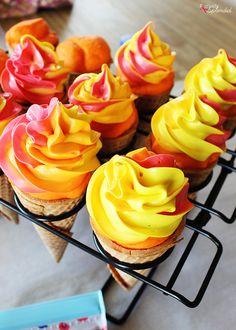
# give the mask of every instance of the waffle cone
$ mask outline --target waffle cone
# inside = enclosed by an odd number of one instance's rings
[[[70,199],[44,200],[37,198],[32,197],[30,194],[23,192],[14,185],[13,188],[23,206],[31,212],[37,215],[50,216],[50,215],[55,216],[69,211],[75,207],[79,202],[83,196],[78,198]],[[48,251],[54,258],[56,262],[60,261],[64,253],[67,246],[68,242],[44,229],[34,224],[33,224],[36,230]],[[64,219],[59,221],[49,222],[45,222],[50,226],[70,236],[72,235],[71,230],[77,215],[76,214]]]
[[[93,228],[100,243],[106,252],[115,258],[122,262],[138,264],[141,264],[152,261],[157,258],[162,256],[165,252],[177,244],[183,238],[179,238],[184,228],[185,224],[185,219],[184,217],[180,224],[172,235],[169,236],[167,240],[160,244],[154,247],[146,249],[132,249],[121,246],[97,233],[94,227]],[[137,279],[123,272],[111,265],[108,265],[108,268],[115,279],[124,289],[130,289],[137,283]],[[146,274],[150,269],[143,269],[135,271],[141,274]],[[91,220],[91,224],[94,222]]]
[[[196,188],[204,182],[208,177],[212,171],[217,162],[214,162],[212,165],[205,169],[198,169],[194,170],[182,169],[182,170],[187,178],[188,176],[189,180],[190,188]]]
[[[137,128],[138,122],[136,122],[130,129],[120,136],[115,138],[105,138],[101,137],[102,146],[101,153],[101,154],[105,154],[116,153],[123,150],[124,149],[129,146],[129,145],[134,137]]]
[[[155,95],[139,96],[135,101],[135,105],[138,111],[141,116],[147,114],[152,114],[162,105],[168,102],[169,100],[169,98],[170,90],[167,91],[159,95]]]
[[[1,176],[0,174],[0,198],[4,199],[6,201],[14,205],[14,197],[13,199],[14,193],[11,186],[11,185],[8,180],[8,178],[4,175],[6,174],[2,174]],[[14,212],[6,207],[0,204],[0,213],[9,220],[15,223],[18,223],[18,214]]]

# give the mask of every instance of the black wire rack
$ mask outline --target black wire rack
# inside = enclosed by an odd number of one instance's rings
[[[75,207],[70,211],[57,216],[37,216],[25,209],[15,194],[15,206],[0,198],[0,203],[24,218],[45,229],[70,243],[85,252],[107,264],[112,265],[142,282],[142,284],[121,316],[117,317],[107,313],[107,319],[116,324],[123,324],[127,319],[147,286],[149,286],[173,298],[191,308],[198,306],[204,295],[222,254],[223,248],[219,240],[211,233],[203,229],[210,219],[214,216],[229,224],[234,222],[236,218],[236,206],[231,216],[227,217],[222,211],[218,210],[213,207],[221,191],[223,185],[227,177],[236,171],[234,164],[236,157],[236,152],[229,149],[225,150],[230,160],[220,157],[217,166],[220,167],[220,172],[215,181],[204,203],[195,200],[191,200],[195,207],[199,209],[199,212],[194,219],[187,219],[185,226],[191,231],[191,236],[172,273],[169,278],[165,286],[152,278],[159,264],[166,260],[173,250],[173,248],[169,250],[162,256],[151,262],[140,264],[130,264],[122,262],[110,256],[101,246],[95,235],[93,236],[96,249],[83,243],[50,226],[50,222],[59,221],[79,212],[85,205],[85,198]],[[173,287],[179,276],[196,242],[199,237],[206,239],[215,247],[215,253],[204,278],[194,299],[190,300],[181,293],[173,289]],[[105,295],[114,281],[110,275],[101,289]],[[207,186],[212,178],[211,174],[204,183],[196,189],[189,192],[195,192]],[[137,134],[148,135],[148,131],[140,127]],[[147,275],[143,275],[138,272],[141,269],[151,269]],[[142,118],[142,121],[149,124],[150,118]],[[134,140],[129,148],[133,148]]]

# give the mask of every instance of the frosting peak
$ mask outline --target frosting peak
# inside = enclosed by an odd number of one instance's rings
[[[97,74],[93,73],[80,75],[73,83],[70,87],[68,92],[69,100],[73,104],[79,105],[81,111],[85,117],[92,121],[91,126],[96,130],[102,133],[102,137],[104,137],[108,134],[111,138],[111,132],[118,136],[131,127],[137,120],[137,112],[134,106],[134,102],[135,96],[132,92],[128,83],[121,81],[119,77],[114,77],[111,72],[108,66],[105,63],[102,67],[101,73]],[[112,130],[110,124],[115,124]]]
[[[190,70],[187,75],[185,79],[185,90],[188,90],[190,88],[194,88],[196,92],[205,102],[209,104],[213,107],[220,113],[227,116],[227,111],[231,105],[236,103],[236,59],[229,56],[224,49],[220,49],[215,57],[211,58],[206,58],[201,61]]]
[[[68,71],[59,60],[53,46],[49,43],[45,42],[41,42],[31,35],[25,35],[21,38],[20,43],[16,46],[12,55],[6,62],[6,67],[2,73],[1,78],[1,83],[3,90],[10,91],[17,100],[22,103],[48,103],[53,96],[63,97],[64,91],[64,84],[67,78]]]
[[[125,80],[129,81],[131,86],[144,83],[157,84],[167,77],[172,71],[172,65],[175,58],[175,54],[171,52],[169,45],[161,41],[158,35],[153,30],[153,22],[148,22],[143,29],[134,34],[132,38],[122,45],[117,52],[115,60],[117,68],[117,73]]]
[[[189,90],[177,98],[165,104],[158,109],[152,118],[151,125],[153,134],[158,148],[171,153],[182,153],[187,155],[193,159],[199,161],[205,161],[214,153],[220,154],[225,145],[225,139],[224,132],[220,128],[219,116],[215,110],[199,98],[194,90],[190,89]],[[210,140],[213,135],[214,139]]]
[[[68,105],[64,105],[55,98],[53,98],[49,105],[32,105],[29,109],[26,114],[20,116],[11,122],[6,128],[0,140],[0,147],[3,153],[3,157],[0,161],[0,165],[12,183],[24,192],[29,193],[36,197],[44,199],[71,198],[79,197],[81,193],[85,189],[92,171],[93,171],[100,165],[95,155],[101,147],[101,143],[99,139],[99,133],[92,131],[88,122],[81,120],[77,106]]]

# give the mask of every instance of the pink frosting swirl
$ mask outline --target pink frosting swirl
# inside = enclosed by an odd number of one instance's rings
[[[0,94],[0,135],[1,135],[6,125],[19,114],[22,110],[22,106],[16,103],[13,98],[12,94],[8,93],[4,93]]]
[[[31,35],[24,35],[21,39],[20,44],[17,45],[11,57],[6,61],[6,67],[2,73],[1,78],[1,85],[4,91],[11,92],[18,102],[25,104],[32,103],[43,104],[48,103],[53,96],[57,96],[60,100],[64,94],[64,84],[67,78],[68,70],[63,66],[63,62],[59,60],[53,46],[49,43],[39,41]]]

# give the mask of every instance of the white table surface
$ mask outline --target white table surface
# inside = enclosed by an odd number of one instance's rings
[[[102,262],[70,245],[67,249],[60,264],[56,264],[42,244],[40,239],[29,221],[22,218],[19,225],[14,225],[1,217],[0,222],[0,310],[37,302],[53,299],[100,289],[108,275],[108,271]],[[229,225],[214,217],[205,228],[210,231],[219,238],[224,247],[223,255],[215,272],[201,304],[196,309],[191,309],[151,288],[147,288],[135,309],[125,324],[119,327],[109,323],[109,329],[144,330],[158,329],[163,330],[178,329],[185,330],[209,330],[236,329],[236,245],[235,241],[236,233],[236,223]],[[208,268],[215,250],[207,240],[199,240],[189,258],[183,270],[183,275],[174,288],[183,292],[190,298],[194,296]],[[233,212],[236,194],[236,175],[231,174],[226,182],[215,207],[229,215]],[[85,207],[78,215],[76,223],[73,228],[74,237],[93,245],[91,230],[89,225],[87,213]],[[168,273],[176,263],[180,254],[186,243],[189,235],[188,230],[185,230],[185,242],[179,244],[170,257],[158,268],[155,277],[158,281],[165,282],[168,278]],[[115,286],[109,297],[109,306],[118,312],[133,293],[125,293]],[[204,199],[208,189],[205,189],[198,194],[200,201]],[[181,84],[177,83],[173,94],[181,91]],[[229,141],[228,146],[233,148],[235,144],[235,138]]]

